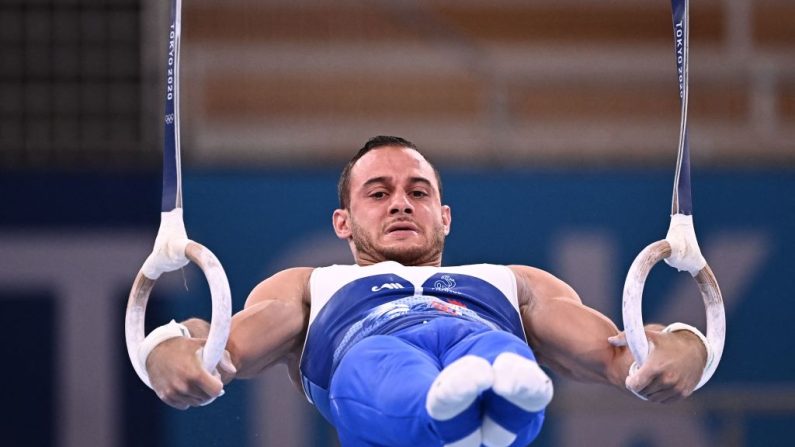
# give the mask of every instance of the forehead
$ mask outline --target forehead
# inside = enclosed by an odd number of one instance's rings
[[[354,164],[351,173],[351,187],[358,188],[370,179],[382,177],[397,183],[403,182],[409,179],[418,177],[425,178],[438,189],[437,183],[433,168],[423,156],[415,150],[407,148],[394,146],[375,148],[363,156]]]

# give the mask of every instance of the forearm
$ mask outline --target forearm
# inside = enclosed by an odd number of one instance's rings
[[[300,341],[302,322],[292,303],[276,300],[267,300],[245,309],[233,317],[229,337],[226,348],[237,370],[236,378],[251,378],[273,364],[283,360],[297,348],[296,343]],[[205,338],[209,335],[210,325],[207,321],[197,318],[191,318],[180,323],[189,329],[192,338]]]
[[[601,314],[589,308],[569,303],[562,306],[573,307],[569,311],[570,320],[561,324],[570,326],[572,332],[568,335],[556,334],[551,335],[557,342],[541,346],[540,361],[567,377],[579,381],[601,383],[612,385],[621,390],[626,392],[626,379],[630,373],[630,369],[635,360],[627,346],[623,335],[611,321]],[[649,324],[645,326],[646,338],[657,340],[664,326],[657,324]],[[691,333],[677,333],[674,337],[687,343],[699,340]]]
[[[538,359],[558,372],[576,380],[609,383],[622,390],[629,388],[643,398],[657,402],[669,402],[689,396],[701,380],[709,352],[699,336],[686,330],[670,331],[656,324],[646,326],[645,333],[650,345],[648,358],[640,368],[629,376],[631,366],[634,360],[627,346],[625,337],[609,319],[600,313],[583,305],[576,293],[566,284],[549,274],[529,267],[515,266],[521,313],[528,340]]]
[[[304,314],[298,303],[278,300],[265,300],[243,310],[233,317],[230,335],[227,347],[237,371],[237,378],[249,378],[258,374],[271,365],[287,360],[288,355],[296,355],[300,351],[304,328]]]
[[[632,360],[630,353],[626,347],[612,345],[608,339],[619,334],[618,328],[608,319],[601,314],[575,301],[567,299],[550,299],[535,304],[532,310],[525,313],[526,326],[530,328],[528,332],[529,341],[540,361],[561,374],[579,381],[604,383],[623,388]]]

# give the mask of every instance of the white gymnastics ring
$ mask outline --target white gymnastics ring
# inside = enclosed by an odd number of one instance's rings
[[[217,366],[224,352],[229,334],[231,321],[231,296],[230,287],[224,270],[218,259],[209,249],[198,243],[189,241],[185,249],[185,256],[192,262],[199,266],[203,272],[210,288],[212,300],[212,314],[209,334],[205,345],[202,351],[202,365],[207,371],[212,373]],[[143,381],[148,384],[146,371],[142,371],[138,359],[138,349],[145,337],[145,313],[148,300],[156,281],[147,277],[142,271],[138,272],[129,296],[125,320],[125,334],[128,355],[139,377]]]
[[[671,255],[671,247],[668,241],[660,240],[649,245],[639,253],[633,262],[626,277],[623,294],[623,321],[627,344],[639,368],[646,361],[649,351],[648,341],[645,334],[642,313],[642,294],[646,279],[651,269],[661,260]],[[706,338],[711,352],[711,359],[705,367],[700,384],[706,383],[713,374],[720,361],[724,345],[726,324],[722,296],[716,279],[709,266],[707,264],[693,276],[699,287],[706,308],[707,332]]]

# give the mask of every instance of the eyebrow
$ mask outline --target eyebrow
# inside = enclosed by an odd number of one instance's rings
[[[390,178],[386,176],[381,176],[369,179],[362,184],[363,188],[376,184],[390,184]],[[427,178],[415,176],[416,177],[410,177],[409,180],[411,184],[420,183],[432,188],[433,186],[431,182]]]

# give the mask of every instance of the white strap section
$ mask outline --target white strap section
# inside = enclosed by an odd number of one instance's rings
[[[187,327],[173,320],[168,323],[153,330],[144,340],[139,346],[137,355],[139,368],[138,370],[141,374],[141,378],[148,387],[153,389],[146,368],[146,364],[148,357],[152,351],[156,347],[161,343],[167,340],[178,337],[190,337],[190,333]]]
[[[671,218],[669,229],[665,239],[671,245],[671,255],[664,261],[669,265],[675,268],[679,271],[687,271],[694,277],[707,263],[700,250],[696,237],[693,225],[693,219],[692,215],[674,214]]]
[[[707,361],[699,383],[695,387],[694,391],[702,387],[711,377],[717,367],[718,362],[715,362],[715,354],[710,345],[707,339],[697,328],[680,322],[670,324],[661,332],[666,333],[681,331],[689,331],[698,337],[705,347],[707,354]]]
[[[162,273],[173,271],[183,267],[190,262],[185,254],[185,249],[189,241],[187,237],[183,219],[183,208],[176,208],[168,212],[161,212],[161,222],[152,252],[142,265],[141,272],[148,278],[156,281]]]
[[[484,416],[481,428],[483,438],[482,442],[485,447],[506,447],[511,445],[517,437],[517,435],[504,428],[488,416]]]

